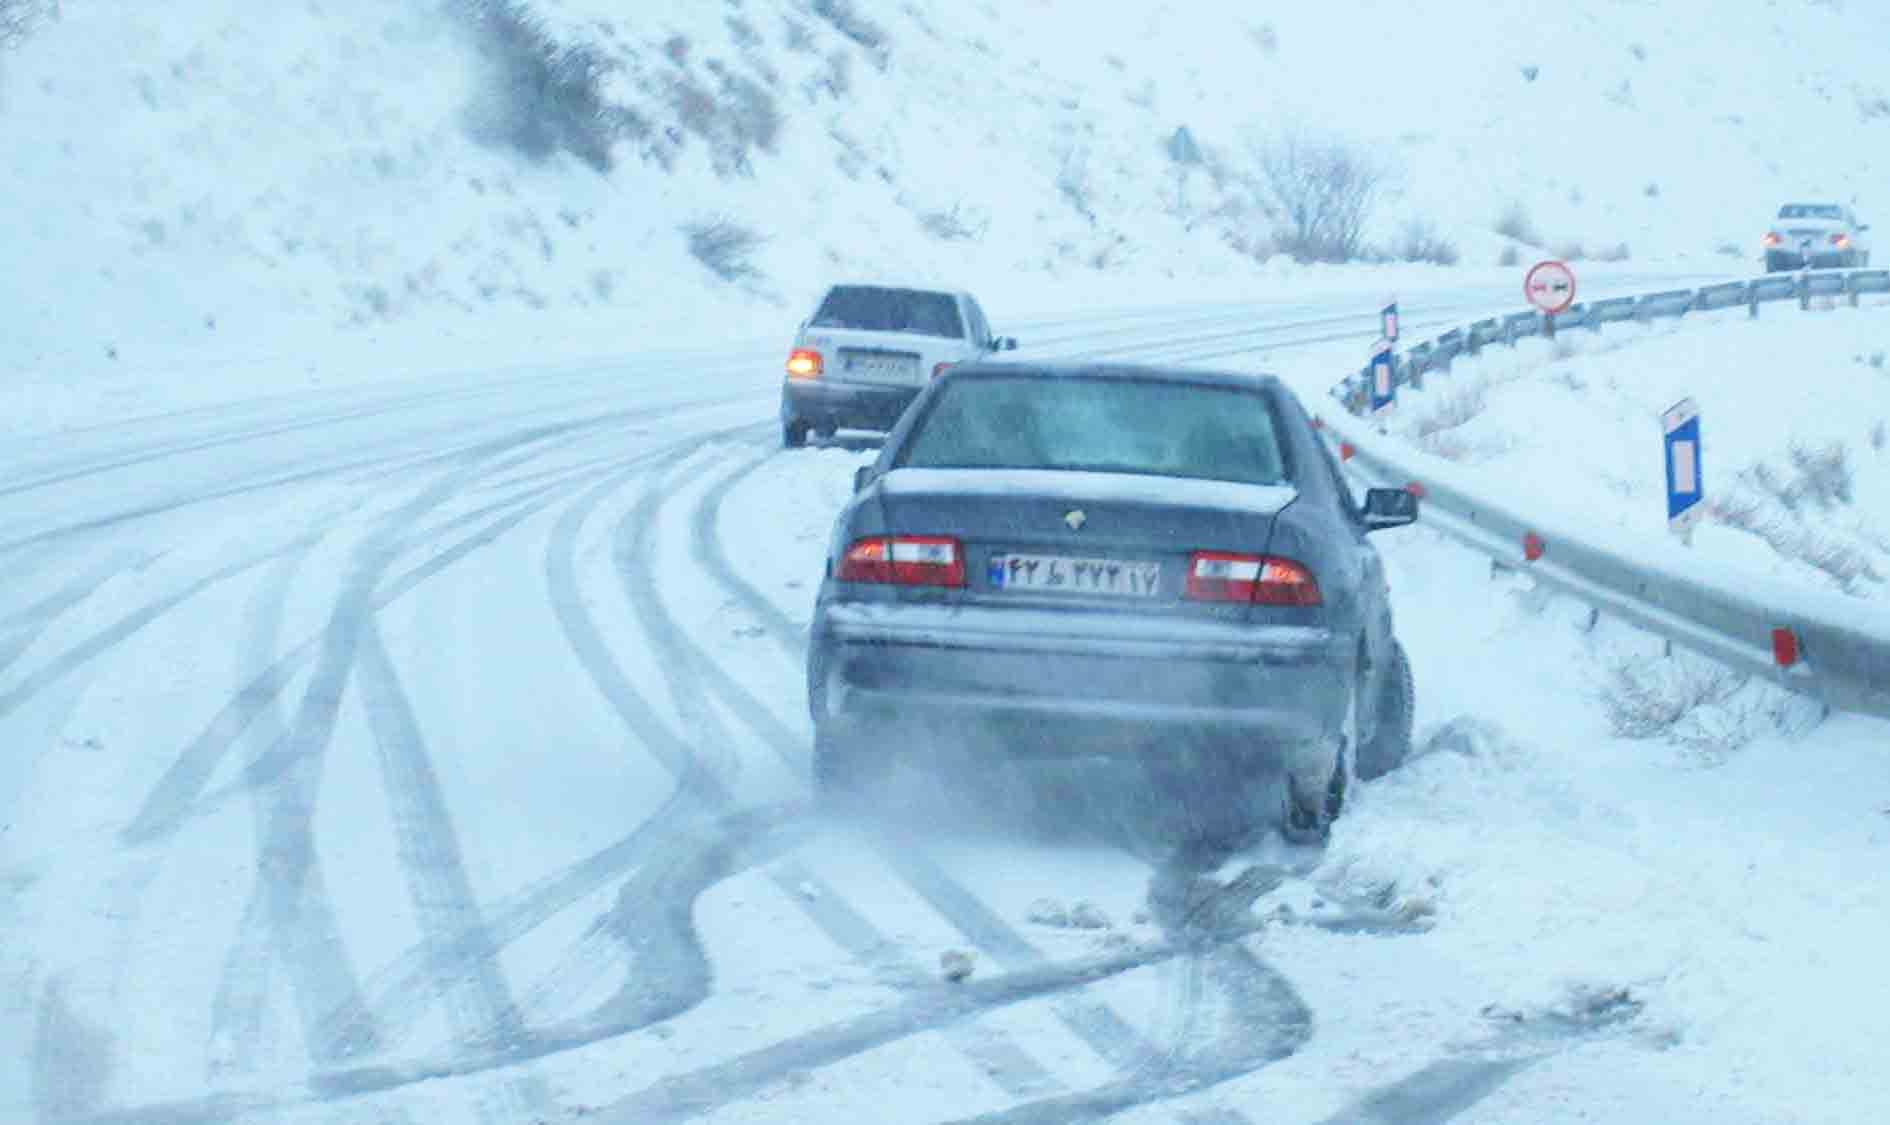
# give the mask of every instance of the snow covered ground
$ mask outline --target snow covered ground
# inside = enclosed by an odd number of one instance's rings
[[[603,172],[563,139],[538,162],[518,152],[518,57],[435,3],[195,1],[184,7],[73,3],[0,59],[1,185],[12,219],[0,233],[0,558],[0,1121],[955,1121],[1629,1123],[1853,1122],[1881,1116],[1890,723],[1820,713],[1541,594],[1421,527],[1383,535],[1400,625],[1418,671],[1420,756],[1359,794],[1323,853],[1264,844],[1207,873],[1165,863],[1161,816],[1092,776],[1047,779],[1042,810],[996,786],[941,797],[916,784],[881,819],[837,824],[809,815],[801,642],[827,531],[863,449],[776,450],[771,429],[782,344],[816,288],[840,273],[893,274],[968,284],[1032,356],[1168,360],[1281,370],[1312,403],[1361,360],[1381,299],[1396,294],[1417,337],[1515,304],[1498,217],[1519,202],[1543,250],[1632,248],[1628,261],[1577,264],[1588,297],[1747,275],[1764,221],[1785,196],[1852,197],[1880,226],[1890,12],[1862,3],[1594,5],[1022,5],[765,0],[653,6],[535,0],[548,34],[603,61],[603,106],[626,125]],[[1760,323],[1616,328],[1464,363],[1407,403],[1396,433],[1510,494],[1659,536],[1655,412],[1685,393],[1702,403],[1715,512],[1693,547],[1871,599],[1884,596],[1883,306],[1799,312],[1773,305]],[[1393,248],[1413,219],[1458,245],[1464,264],[1319,267],[1254,257],[1253,139],[1316,120],[1397,168],[1370,239]],[[744,257],[692,255],[689,228],[723,221],[758,237]],[[1166,147],[1185,124],[1206,160],[1182,167]]]
[[[1878,600],[1890,592],[1890,362],[1890,306],[1873,302],[1856,309],[1825,301],[1809,312],[1775,304],[1761,320],[1749,320],[1743,309],[1639,326],[1630,324],[1523,341],[1514,349],[1495,348],[1429,378],[1423,390],[1405,392],[1388,432],[1398,444],[1463,468],[1481,496],[1573,526],[1608,526],[1651,538],[1667,534],[1660,416],[1682,398],[1692,398],[1701,411],[1706,515],[1691,544],[1699,554],[1791,581]],[[1305,394],[1321,381],[1298,363]]]

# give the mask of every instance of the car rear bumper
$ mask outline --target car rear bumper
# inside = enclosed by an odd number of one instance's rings
[[[856,428],[890,430],[922,387],[848,382],[823,376],[815,379],[791,379],[783,383],[781,411],[784,422],[799,420],[817,429]]]
[[[818,721],[847,729],[919,724],[952,738],[992,735],[1010,752],[1055,754],[1156,747],[1230,738],[1245,744],[1286,744],[1326,739],[1339,731],[1352,675],[1348,648],[1325,629],[1081,613],[935,606],[829,603],[817,619],[810,660],[810,689]]]

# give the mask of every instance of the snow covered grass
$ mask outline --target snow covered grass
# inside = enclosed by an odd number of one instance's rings
[[[477,0],[390,6],[370,0],[264,7],[237,0],[204,0],[183,13],[58,4],[0,62],[0,103],[11,137],[0,185],[14,215],[0,243],[20,268],[0,273],[0,300],[17,312],[0,354],[10,416],[67,417],[63,402],[294,390],[347,354],[351,371],[437,362],[435,341],[520,357],[529,339],[563,357],[751,338],[792,323],[816,290],[838,275],[893,273],[971,286],[1001,318],[1154,294],[1169,300],[1263,298],[1333,282],[1384,289],[1470,268],[1308,269],[1279,253],[1280,200],[1263,188],[1259,155],[1280,129],[1315,126],[1386,173],[1359,245],[1371,255],[1488,267],[1519,246],[1632,247],[1635,262],[1723,264],[1786,195],[1852,196],[1883,178],[1881,44],[1890,12],[1805,4],[1788,13],[1696,1],[1575,13],[1562,5],[1373,7],[1366,38],[1349,6],[1302,7],[1261,18],[1234,2],[1101,10],[1071,3],[958,6],[927,0],[886,7],[822,0],[657,5],[629,20],[617,0]],[[721,222],[752,234],[746,257],[710,256],[692,233]],[[1767,75],[1756,100],[1728,75]],[[1521,226],[1497,221],[1516,200],[1528,205]],[[1409,97],[1416,65],[1427,96]]]
[[[1423,391],[1404,391],[1390,436],[1471,470],[1485,494],[1517,510],[1561,513],[1567,526],[1600,525],[1656,537],[1666,535],[1660,416],[1672,403],[1689,396],[1701,407],[1706,517],[1692,539],[1694,551],[1847,594],[1876,599],[1890,596],[1890,441],[1890,376],[1881,357],[1890,349],[1890,305],[1869,304],[1857,309],[1768,306],[1761,320],[1747,320],[1743,310],[1645,326],[1619,325],[1497,348],[1427,377]]]

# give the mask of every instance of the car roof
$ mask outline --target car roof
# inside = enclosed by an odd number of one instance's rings
[[[1281,391],[1285,387],[1275,375],[1261,373],[1247,373],[1156,364],[1106,363],[1067,361],[1006,361],[1002,362],[975,362],[956,365],[941,373],[938,379],[952,381],[996,377],[1025,377],[1049,379],[1077,377],[1152,381],[1253,390]]]
[[[970,297],[969,293],[964,289],[947,286],[894,281],[854,280],[832,282],[822,293],[823,297],[834,290],[843,288],[896,290],[929,293],[948,294],[960,297]]]

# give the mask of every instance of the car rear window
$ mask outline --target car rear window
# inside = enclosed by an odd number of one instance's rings
[[[895,458],[898,466],[933,468],[990,468],[1101,471],[1220,480],[1256,484],[1285,483],[1288,479],[1277,420],[1267,399],[1256,391],[1191,383],[1109,377],[1019,375],[960,379],[944,385]]]
[[[1834,205],[1800,204],[1787,204],[1780,209],[1779,217],[1790,219],[1795,218],[1836,220],[1843,218],[1841,207]]]
[[[858,286],[840,286],[830,290],[811,322],[813,327],[910,333],[958,339],[965,336],[956,300],[952,294],[919,290]]]

